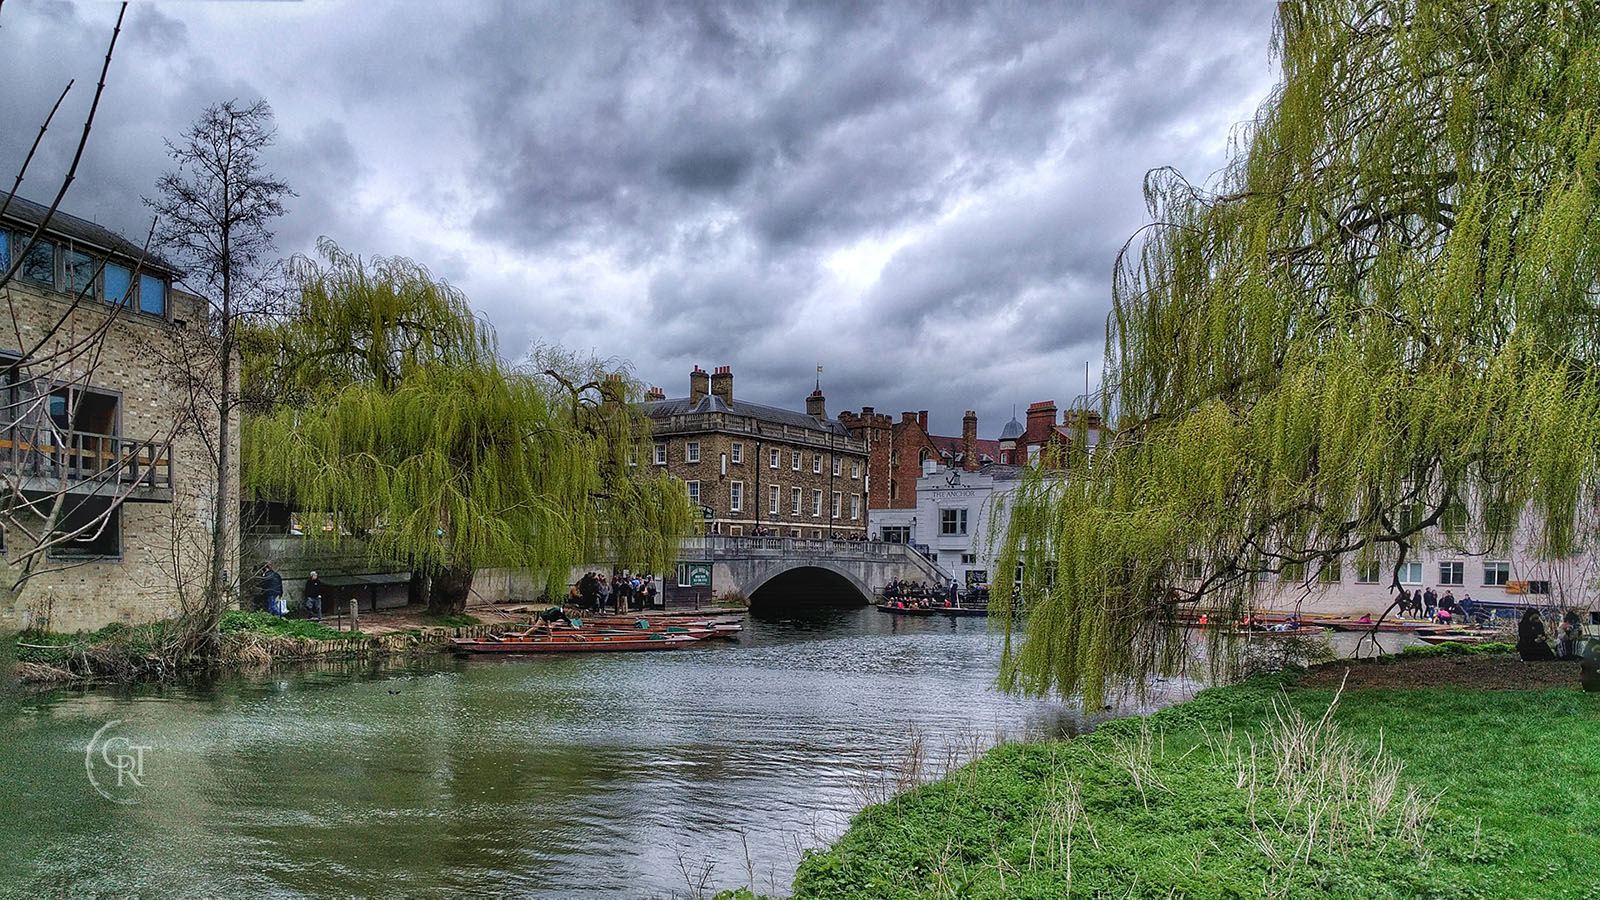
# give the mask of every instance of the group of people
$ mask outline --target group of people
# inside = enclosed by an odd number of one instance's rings
[[[265,597],[267,610],[272,615],[283,617],[288,615],[287,605],[284,597],[282,576],[268,564],[263,563],[258,572],[261,594]],[[323,585],[316,571],[311,571],[303,588],[303,608],[309,616],[320,622],[322,618],[322,607]]]
[[[645,609],[654,606],[657,593],[653,579],[634,575],[622,574],[608,578],[605,574],[591,571],[584,574],[570,589],[568,599],[569,605],[588,611],[599,612],[610,608],[620,613],[635,609]]]
[[[1396,605],[1401,616],[1421,618],[1441,624],[1483,622],[1488,617],[1485,611],[1481,610],[1468,593],[1458,600],[1450,589],[1441,596],[1430,586],[1420,591],[1410,592],[1401,587]]]
[[[950,593],[950,589],[943,589],[932,587],[925,581],[913,581],[896,579],[887,583],[883,590],[883,596],[888,600],[904,599],[908,600],[921,599],[942,599]]]
[[[1525,610],[1518,624],[1517,651],[1524,661],[1541,661],[1578,658],[1577,643],[1582,634],[1582,624],[1578,611],[1568,609],[1557,627],[1556,648],[1550,646],[1549,637],[1541,617],[1536,609],[1531,607]]]

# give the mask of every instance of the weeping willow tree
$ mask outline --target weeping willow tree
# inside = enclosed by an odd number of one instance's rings
[[[1312,587],[1320,571],[1376,566],[1394,591],[1406,556],[1441,523],[1471,553],[1503,546],[1513,531],[1523,551],[1556,560],[1592,545],[1600,440],[1600,309],[1596,303],[1600,240],[1600,13],[1593,4],[1334,0],[1280,3],[1274,51],[1282,63],[1280,84],[1234,141],[1230,164],[1205,188],[1160,169],[1145,180],[1152,222],[1127,244],[1115,268],[1101,413],[1116,427],[1093,454],[1077,441],[1017,493],[1001,544],[1002,572],[1022,561],[1029,619],[1025,634],[1008,621],[1003,677],[1012,689],[1101,697],[1109,682],[1174,672],[1190,657],[1172,619],[1183,603],[1237,617],[1286,579]]]
[[[245,423],[243,477],[257,496],[288,502],[312,523],[324,518],[336,527],[307,530],[334,540],[357,534],[376,557],[411,567],[427,582],[430,611],[445,614],[462,611],[476,569],[494,566],[531,570],[547,584],[564,584],[572,567],[603,559],[643,571],[662,571],[675,560],[678,538],[692,529],[693,511],[682,484],[633,464],[649,443],[648,424],[636,402],[637,385],[601,363],[538,350],[528,371],[509,368],[499,360],[491,330],[475,318],[464,297],[409,259],[379,258],[368,263],[325,241],[320,247],[324,262],[298,258],[291,266],[292,300],[282,316],[258,322],[244,334],[246,390],[255,407]]]

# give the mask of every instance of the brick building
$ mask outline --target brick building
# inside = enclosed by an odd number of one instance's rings
[[[958,437],[932,435],[927,431],[928,411],[902,412],[900,420],[876,412],[873,407],[864,407],[860,413],[844,412],[838,418],[851,435],[866,442],[868,453],[868,508],[873,510],[914,509],[918,506],[917,485],[924,472],[924,464],[930,460],[941,466],[953,466],[972,471],[985,464],[1001,460],[1001,441],[980,439],[977,434],[977,415],[969,409],[963,419],[963,434]],[[1020,424],[1012,422],[1020,430]]]
[[[669,399],[656,387],[647,394],[645,408],[653,424],[654,440],[650,462],[685,482],[693,499],[705,510],[709,533],[750,536],[759,530],[790,538],[864,537],[867,519],[867,443],[827,416],[820,388],[806,398],[804,413],[734,398],[732,370],[724,365],[709,373],[697,367],[691,372],[688,396]]]
[[[29,240],[48,210],[15,197],[0,220],[0,270],[15,270],[13,279],[0,290],[4,337],[0,337],[0,479],[4,579],[0,579],[0,631],[33,627],[62,631],[97,628],[113,622],[138,623],[172,616],[180,612],[180,590],[198,591],[207,581],[215,468],[181,380],[161,362],[209,340],[205,301],[171,288],[176,270],[127,240],[92,223],[57,212],[36,242]],[[57,497],[61,499],[51,539],[39,540]],[[237,533],[237,515],[222,524]],[[41,554],[29,553],[43,543],[55,545]]]

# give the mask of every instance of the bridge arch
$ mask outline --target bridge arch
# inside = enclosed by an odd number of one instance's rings
[[[825,560],[813,560],[802,564],[782,563],[764,568],[747,581],[744,592],[752,608],[763,606],[848,606],[869,604],[875,593],[858,572]]]

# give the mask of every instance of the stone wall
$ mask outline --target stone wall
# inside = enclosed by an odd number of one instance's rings
[[[69,294],[16,281],[1,290],[11,301],[0,315],[0,350],[15,355],[39,345],[34,360],[57,359],[58,367],[48,371],[39,363],[24,374],[46,387],[70,385],[116,396],[115,433],[124,438],[170,440],[171,492],[145,492],[146,502],[122,502],[120,556],[91,559],[38,558],[33,574],[16,586],[23,573],[22,555],[36,545],[28,535],[43,519],[19,514],[5,529],[4,579],[0,583],[0,630],[40,627],[58,631],[92,629],[116,622],[136,624],[178,614],[183,596],[198,597],[208,581],[215,469],[207,446],[214,438],[216,422],[191,415],[183,379],[173,364],[203,356],[207,315],[202,299],[169,290],[166,317],[157,317],[84,299],[74,311]],[[230,584],[237,585],[238,559],[228,559]],[[231,479],[237,493],[238,465],[235,441]],[[19,509],[14,491],[8,491],[5,501],[15,513]],[[222,524],[237,533],[237,514]],[[96,348],[96,352],[73,351],[74,345]],[[53,337],[45,338],[58,320],[62,324]],[[13,477],[11,488],[23,485]]]
[[[842,437],[830,448],[824,432],[806,440],[763,433],[710,431],[658,435],[655,443],[666,447],[666,462],[658,467],[686,482],[698,481],[700,504],[713,510],[714,523],[726,533],[750,534],[758,526],[773,529],[786,536],[798,529],[803,537],[828,536],[848,537],[865,534],[867,502],[866,493],[866,456]],[[838,519],[832,518],[831,495],[836,490],[842,495]],[[741,508],[735,512],[731,503],[734,483],[741,485]],[[771,513],[771,486],[779,487],[778,513]],[[793,513],[793,489],[801,490],[800,514]],[[821,515],[814,514],[814,491],[822,491]],[[699,444],[698,462],[688,461],[689,444]],[[851,516],[851,497],[858,498],[856,518]],[[772,467],[771,452],[778,451],[778,466]],[[839,460],[839,476],[833,476],[833,460]],[[656,465],[653,447],[651,458],[642,462]],[[737,443],[739,462],[734,462]],[[724,473],[723,456],[728,460]],[[794,467],[799,453],[799,469]]]

